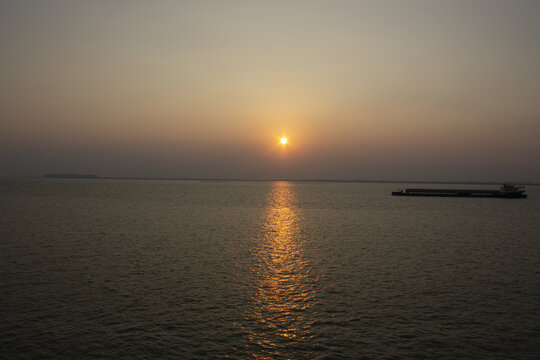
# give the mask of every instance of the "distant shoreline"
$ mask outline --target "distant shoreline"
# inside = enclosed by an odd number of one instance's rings
[[[100,179],[101,177],[97,175],[93,174],[73,174],[53,173],[49,173],[45,175],[44,174],[43,178],[68,178],[89,179]]]
[[[46,179],[75,179],[118,180],[150,180],[173,181],[213,181],[217,182],[236,181],[247,182],[254,181],[259,182],[270,181],[309,182],[318,183],[366,183],[413,184],[458,184],[481,185],[500,185],[506,181],[454,181],[432,180],[375,180],[353,179],[289,179],[285,178],[263,179],[246,179],[224,178],[186,178],[164,177],[127,177],[101,176],[94,174],[58,174],[52,173],[41,176],[31,177],[33,176],[21,177],[14,176],[10,177],[6,176],[0,178],[20,178],[37,179],[41,178]],[[520,182],[510,181],[510,183],[525,185],[540,185],[540,182]]]

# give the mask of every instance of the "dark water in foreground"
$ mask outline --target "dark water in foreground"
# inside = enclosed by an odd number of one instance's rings
[[[195,359],[199,358],[384,359],[537,359],[540,355],[540,187],[528,187],[529,199],[395,198],[388,194],[397,184],[140,181],[103,180],[1,180],[0,185],[0,356],[7,358],[124,358],[128,359],[169,358]]]

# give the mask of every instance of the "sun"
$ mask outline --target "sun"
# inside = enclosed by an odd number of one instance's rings
[[[282,137],[280,141],[284,146],[287,142],[287,138],[283,137]]]

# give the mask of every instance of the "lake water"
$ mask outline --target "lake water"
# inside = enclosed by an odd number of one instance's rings
[[[164,358],[193,359],[223,358],[244,359],[537,359],[540,355],[540,187],[528,186],[529,199],[425,198],[393,197],[389,194],[400,184],[269,182],[247,182],[26,179],[0,181],[0,357],[72,359],[116,358],[135,359]]]

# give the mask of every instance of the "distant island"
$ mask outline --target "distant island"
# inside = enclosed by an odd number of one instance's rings
[[[72,178],[91,179],[98,179],[101,177],[100,176],[93,174],[62,174],[54,173],[50,173],[45,175],[44,174],[44,178]]]

